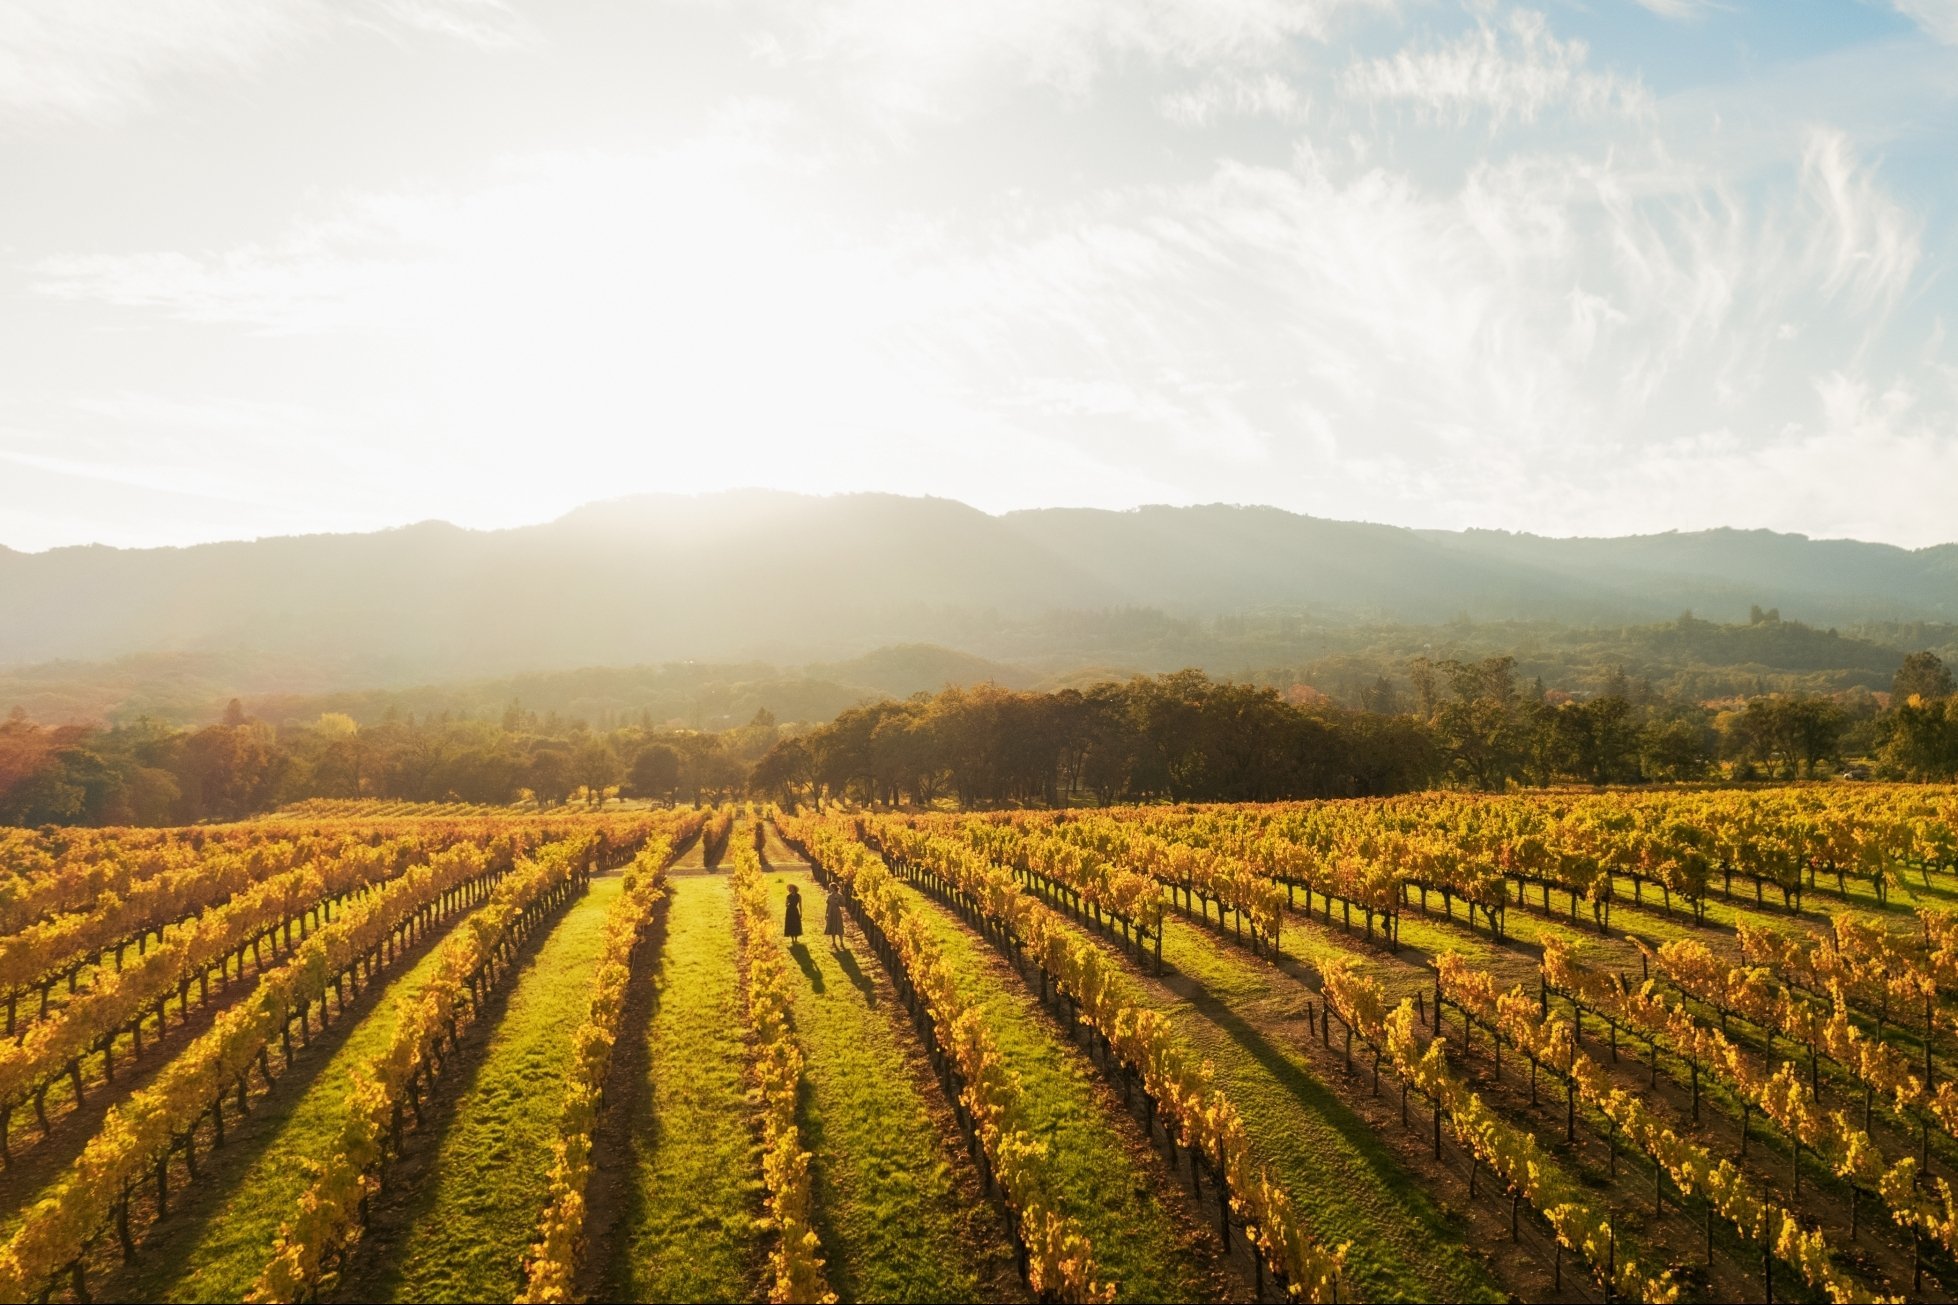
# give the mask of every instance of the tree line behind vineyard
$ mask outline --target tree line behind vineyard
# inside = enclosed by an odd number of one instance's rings
[[[203,727],[39,725],[17,711],[0,725],[0,825],[167,825],[237,819],[309,798],[601,805],[617,797],[695,804],[745,795],[790,803],[836,797],[883,804],[1057,805],[1146,801],[1246,801],[1391,795],[1440,786],[1495,791],[1516,787],[1829,777],[1853,762],[1875,777],[1930,781],[1958,777],[1958,700],[1950,670],[1931,653],[1906,658],[1884,711],[1817,694],[1774,694],[1716,706],[1666,698],[1627,681],[1582,698],[1525,683],[1508,656],[1472,662],[1414,659],[1402,687],[1383,682],[1370,707],[1348,708],[1304,692],[1212,678],[1195,669],[1038,693],[985,684],[865,703],[822,723],[783,724],[762,707],[743,726],[715,731],[656,726],[650,719],[605,730],[512,708],[498,720],[405,716],[363,725],[342,712],[279,725],[253,718],[235,699],[218,722]]]

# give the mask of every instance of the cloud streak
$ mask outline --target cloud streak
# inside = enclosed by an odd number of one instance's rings
[[[1730,127],[1729,100],[1662,94],[1613,57],[1608,29],[1498,5],[1068,0],[971,8],[923,0],[759,1],[658,12],[723,37],[722,64],[680,42],[705,68],[661,118],[630,97],[608,102],[606,147],[488,141],[466,167],[378,168],[357,187],[305,186],[238,235],[84,238],[16,253],[10,304],[22,355],[86,360],[65,389],[17,367],[31,422],[1,403],[0,456],[73,480],[47,439],[85,438],[98,469],[124,459],[158,490],[195,484],[198,458],[223,458],[270,503],[303,503],[337,446],[331,486],[358,485],[364,459],[402,513],[485,525],[530,520],[629,488],[712,489],[732,482],[953,494],[989,507],[1256,499],[1330,516],[1580,533],[1739,523],[1925,543],[1947,536],[1958,409],[1940,204],[1949,182],[1911,169],[1914,139],[1846,126],[1819,94]],[[60,113],[111,116],[160,97],[196,65],[244,75],[348,22],[297,0],[249,10],[157,0],[184,22],[96,52],[132,99]],[[359,18],[401,42],[529,40],[570,62],[579,33],[483,0],[362,0]]]
[[[1634,0],[1640,7],[1661,17],[1678,21],[1697,19],[1709,12],[1728,7],[1717,0]]]
[[[1514,123],[1532,124],[1547,116],[1638,118],[1649,113],[1652,100],[1638,79],[1590,70],[1588,46],[1580,40],[1559,41],[1542,14],[1517,9],[1496,22],[1484,17],[1473,31],[1452,42],[1402,50],[1387,58],[1369,60],[1350,67],[1340,78],[1341,91],[1348,99],[1362,103],[1412,106],[1425,120],[1463,126],[1480,117],[1493,129]]]
[[[769,31],[762,47],[779,63],[838,69],[845,92],[896,122],[962,116],[1030,87],[1047,88],[1072,101],[1087,96],[1102,79],[1129,67],[1217,72],[1226,77],[1267,69],[1291,59],[1295,43],[1324,41],[1344,18],[1393,13],[1400,0],[1007,0],[977,5],[958,0],[768,0],[757,7]]]
[[[350,26],[363,25],[391,33],[420,31],[489,47],[519,44],[525,29],[502,0],[262,0],[242,4],[224,0],[11,0],[0,8],[0,116],[29,121],[109,121],[153,106],[159,94],[200,78],[248,76],[272,54]]]
[[[1934,38],[1946,44],[1958,45],[1958,0],[1893,0],[1894,8],[1913,21]]]
[[[719,149],[653,161],[557,157],[514,168],[503,186],[471,195],[382,195],[267,249],[245,248],[200,260],[165,254],[44,263],[43,292],[275,334],[401,334],[449,374],[448,418],[493,447],[518,447],[546,421],[595,447],[647,422],[714,436],[716,454],[771,427],[845,431],[885,448],[930,429],[953,441],[981,434],[1104,465],[1185,466],[1187,493],[1227,498],[1248,472],[1295,507],[1400,520],[1440,506],[1456,521],[1562,528],[1658,526],[1665,499],[1598,504],[1550,491],[1618,458],[1650,470],[1666,460],[1780,466],[1788,447],[1835,448],[1853,437],[1924,443],[1938,403],[1928,375],[1881,381],[1858,361],[1888,332],[1919,267],[1915,224],[1841,134],[1814,132],[1787,187],[1748,199],[1651,147],[1643,157],[1562,153],[1480,164],[1453,187],[1302,150],[1288,166],[1224,162],[1196,183],[1108,188],[1085,205],[1026,216],[1009,235],[951,237],[941,228],[898,229],[867,245],[832,213],[804,210],[795,237],[729,225],[744,186],[771,169],[765,149],[737,166]],[[583,220],[577,244],[516,267],[537,233]],[[1926,395],[1903,411],[1841,397],[1875,391]],[[1337,466],[1345,488],[1308,489],[1310,471]],[[1784,378],[1811,368],[1828,383],[1790,395]],[[1706,448],[1682,440],[1719,428],[1730,435]],[[1493,502],[1528,504],[1492,522]],[[1011,499],[1002,482],[976,496]]]
[[[1255,74],[1220,75],[1166,95],[1160,103],[1164,118],[1185,127],[1205,127],[1233,118],[1265,118],[1288,124],[1302,124],[1310,110],[1310,97],[1302,94],[1289,80],[1271,71]]]

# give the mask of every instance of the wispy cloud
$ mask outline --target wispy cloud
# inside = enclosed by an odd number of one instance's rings
[[[1863,303],[1891,304],[1905,291],[1919,262],[1921,222],[1884,190],[1873,171],[1859,161],[1848,138],[1839,131],[1819,129],[1812,132],[1803,159],[1803,180],[1809,196],[1825,217],[1819,257],[1826,270],[1825,287],[1831,295],[1847,292]]]
[[[237,73],[304,29],[311,5],[282,0],[242,6],[219,0],[21,0],[0,7],[0,109],[16,116],[77,119],[110,117],[146,103],[157,84],[172,77]]]
[[[1323,39],[1343,14],[1393,13],[1401,0],[1003,0],[979,5],[960,0],[761,0],[770,31],[759,47],[780,62],[831,66],[845,70],[841,86],[889,115],[936,117],[965,113],[977,101],[1039,85],[1072,97],[1084,96],[1108,70],[1133,65],[1205,72],[1256,70],[1286,57],[1294,41]]]
[[[1362,102],[1409,105],[1432,121],[1463,124],[1484,117],[1493,129],[1510,123],[1533,123],[1545,115],[1590,117],[1642,115],[1652,103],[1639,79],[1590,69],[1588,48],[1582,40],[1558,40],[1541,13],[1517,9],[1498,21],[1480,17],[1476,29],[1451,42],[1403,49],[1391,56],[1357,63],[1339,79],[1343,95]]]
[[[501,0],[218,0],[11,0],[0,8],[0,115],[21,120],[105,120],[149,106],[163,89],[201,77],[246,75],[274,52],[349,24],[435,34],[483,45],[506,45],[518,42],[526,28]]]
[[[1935,39],[1948,44],[1958,44],[1958,0],[1893,0],[1895,9],[1911,19]]]
[[[1486,161],[1448,185],[1302,148],[1290,167],[1223,162],[1197,183],[1110,186],[1082,205],[1020,209],[1013,220],[980,232],[929,225],[886,227],[871,242],[822,205],[798,204],[794,229],[768,224],[739,195],[797,149],[788,139],[638,161],[574,156],[530,160],[487,191],[379,195],[268,245],[198,259],[170,253],[43,263],[42,292],[272,333],[395,335],[447,376],[441,410],[477,449],[521,448],[548,426],[567,450],[654,425],[694,437],[656,455],[684,479],[692,452],[712,462],[773,430],[849,432],[854,449],[902,449],[932,430],[933,459],[981,433],[1065,461],[1180,469],[1182,494],[1240,498],[1247,468],[1292,505],[1335,514],[1571,529],[1663,527],[1679,503],[1633,496],[1608,504],[1566,491],[1593,465],[1652,477],[1660,461],[1780,467],[1792,440],[1814,457],[1857,437],[1935,444],[1929,422],[1958,412],[1923,365],[1882,378],[1864,361],[1918,275],[1916,223],[1844,136],[1818,130],[1796,154],[1783,185],[1747,196],[1654,145]],[[1850,416],[1843,393],[1922,393],[1910,417],[1867,403]],[[1017,494],[999,465],[971,472],[968,493],[998,503]],[[1693,431],[1728,429],[1725,443],[1679,444]],[[1913,520],[1943,521],[1928,499]]]
[[[1711,11],[1730,7],[1722,0],[1634,0],[1639,6],[1662,17],[1675,20],[1689,20],[1698,18]]]
[[[1265,118],[1287,123],[1302,122],[1310,106],[1310,97],[1303,95],[1289,80],[1275,72],[1218,75],[1164,96],[1160,105],[1165,118],[1182,126],[1202,127],[1232,118]]]
[[[134,468],[129,493],[212,489],[191,474],[201,458],[225,458],[268,504],[302,501],[336,445],[383,464],[402,519],[438,514],[475,524],[528,519],[628,487],[711,488],[763,466],[778,485],[954,493],[987,506],[1259,498],[1332,516],[1589,532],[1732,523],[1925,541],[1947,535],[1958,413],[1958,359],[1938,324],[1949,239],[1935,216],[1949,180],[1922,170],[1922,139],[1879,128],[1947,101],[1921,85],[1944,53],[1923,36],[1873,44],[1848,65],[1784,63],[1760,73],[1662,100],[1610,54],[1609,24],[1582,10],[1270,0],[736,0],[683,16],[718,28],[730,101],[662,119],[658,143],[506,154],[501,135],[464,167],[438,159],[286,195],[205,238],[194,219],[101,228],[13,253],[10,309],[90,369],[31,413],[39,444],[0,436],[16,473],[69,480]],[[515,15],[489,0],[364,0],[329,17],[323,0],[268,0],[258,7],[152,0],[157,30],[104,26],[98,46],[37,0],[33,47],[91,59],[60,115],[96,118],[159,98],[198,69],[245,74],[356,19],[400,42],[519,39]],[[1903,49],[1916,72],[1852,112],[1814,92],[1826,67],[1889,68]],[[1876,483],[1859,449],[1899,470],[1881,493],[1830,489]],[[868,146],[867,119],[918,148]],[[311,444],[297,456],[270,452],[283,431]],[[329,494],[360,476],[335,463]]]
[[[376,21],[383,26],[392,25],[411,30],[436,34],[488,48],[510,48],[523,44],[530,29],[506,0],[370,0],[376,11]]]
[[[153,395],[117,393],[75,402],[66,413],[13,414],[0,422],[0,462],[13,482],[77,487],[80,499],[117,518],[113,527],[84,536],[115,543],[196,542],[203,520],[225,519],[235,533],[268,534],[339,528],[379,528],[412,517],[414,510],[391,471],[396,463],[381,442],[366,442],[345,422],[296,405],[223,400],[189,402]],[[66,541],[52,510],[39,538],[30,530],[5,541],[31,547]],[[281,474],[294,456],[304,458],[309,474],[302,479]],[[56,510],[59,494],[42,505]]]

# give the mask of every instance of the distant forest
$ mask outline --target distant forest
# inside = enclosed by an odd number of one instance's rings
[[[364,726],[407,718],[500,720],[511,707],[607,731],[628,725],[716,731],[738,727],[764,712],[785,723],[817,724],[871,700],[988,682],[1015,689],[1053,690],[1201,667],[1222,678],[1325,699],[1338,706],[1390,712],[1412,697],[1415,660],[1471,662],[1510,655],[1519,680],[1552,695],[1592,696],[1629,682],[1642,694],[1692,703],[1790,693],[1843,695],[1855,715],[1872,709],[1860,697],[1884,694],[1909,651],[1928,650],[1958,665],[1958,626],[1914,621],[1822,629],[1757,607],[1745,623],[1720,624],[1687,613],[1666,622],[1594,628],[1544,623],[1456,620],[1436,625],[1329,624],[1298,613],[1258,612],[1212,617],[1175,617],[1153,608],[1062,612],[996,626],[987,642],[991,656],[926,644],[897,644],[843,660],[788,667],[765,661],[696,661],[535,671],[496,678],[423,684],[334,659],[247,652],[140,654],[105,662],[56,662],[0,669],[0,714],[16,706],[43,724],[201,725],[214,721],[235,696],[255,718],[284,726],[342,713]]]
[[[1419,531],[1232,505],[985,513],[945,499],[746,492],[616,499],[524,529],[477,532],[435,522],[360,535],[284,537],[174,549],[68,548],[0,556],[0,820],[169,823],[241,816],[311,795],[556,802],[621,795],[685,801],[728,793],[989,804],[1386,794],[1421,787],[1653,782],[1837,773],[1943,776],[1955,771],[1946,665],[1958,664],[1958,543],[1921,549],[1721,529],[1612,539],[1554,539],[1489,531]]]
[[[822,723],[784,723],[764,706],[738,727],[705,730],[641,721],[597,723],[509,704],[495,718],[392,712],[374,724],[332,710],[299,722],[259,719],[234,699],[217,722],[192,729],[146,721],[110,726],[38,724],[18,707],[0,727],[0,824],[170,824],[241,818],[310,796],[596,804],[622,797],[688,802],[745,794],[795,803],[830,796],[880,803],[1063,804],[1149,800],[1216,801],[1383,795],[1443,784],[1486,790],[1562,783],[1615,784],[1827,775],[1852,762],[1882,776],[1944,780],[1958,774],[1958,695],[1945,659],[1924,650],[1901,660],[1885,693],[1781,691],[1712,704],[1690,700],[1617,670],[1593,693],[1551,692],[1514,657],[1418,657],[1357,687],[1358,706],[1321,692],[1294,692],[1191,670],[1031,691],[988,683],[863,702]]]

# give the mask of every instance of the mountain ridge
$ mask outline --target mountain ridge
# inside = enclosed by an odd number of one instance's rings
[[[1455,529],[1401,525],[1357,519],[1318,516],[1272,505],[1215,501],[1192,505],[1141,504],[1123,509],[1065,505],[1009,509],[995,514],[942,495],[905,495],[881,491],[853,491],[831,494],[810,494],[785,490],[748,488],[694,494],[671,491],[649,491],[590,501],[544,521],[501,527],[470,527],[434,516],[363,531],[320,531],[177,544],[129,546],[90,542],[27,551],[0,541],[0,556],[33,557],[84,550],[130,553],[178,552],[264,543],[276,540],[317,540],[399,534],[426,529],[476,536],[536,531],[593,518],[631,505],[724,503],[730,500],[778,500],[807,503],[852,500],[885,500],[954,506],[972,514],[1000,520],[1039,515],[1130,516],[1152,512],[1183,513],[1216,510],[1265,513],[1328,525],[1404,533],[1430,539],[1490,539],[1526,541],[1555,545],[1725,538],[1756,538],[1817,545],[1841,544],[1915,557],[1930,554],[1958,556],[1958,539],[1913,548],[1881,541],[1753,527],[1720,526],[1691,529],[1678,528],[1625,535],[1553,535],[1495,527],[1472,526]]]
[[[846,660],[888,645],[932,642],[990,659],[1085,658],[1096,649],[1090,615],[1154,610],[1175,621],[1290,611],[1318,624],[1520,620],[1596,626],[1670,619],[1685,609],[1728,621],[1768,607],[1819,625],[1950,620],[1958,616],[1958,543],[1918,548],[1733,528],[1636,536],[1562,538],[1488,530],[1438,531],[1307,516],[1276,508],[1219,504],[1128,509],[1040,508],[990,514],[951,499],[879,494],[820,496],[752,489],[713,495],[639,494],[582,506],[546,523],[483,531],[432,520],[371,532],[282,536],[150,550],[81,546],[30,553],[0,549],[0,666],[216,650],[335,659],[407,679],[706,658],[804,664]]]

